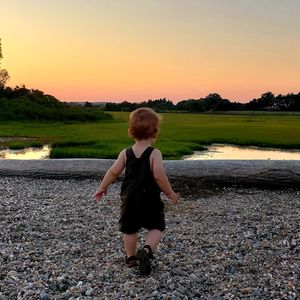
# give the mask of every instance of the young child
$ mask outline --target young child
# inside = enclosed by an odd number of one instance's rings
[[[160,197],[161,190],[175,205],[178,201],[179,197],[173,190],[166,175],[165,174],[161,152],[151,146],[155,143],[158,133],[159,115],[149,108],[138,108],[130,114],[128,134],[135,140],[135,144],[131,147],[121,151],[116,161],[107,172],[102,181],[95,195],[96,199],[100,200],[103,196],[107,194],[108,187],[116,180],[125,168],[125,176],[121,188],[121,214],[119,222],[120,230],[123,234],[123,239],[127,257],[126,264],[130,267],[138,265],[141,275],[151,274],[151,261],[153,258],[153,253],[156,249],[162,237],[162,232],[165,228],[164,209],[164,205]],[[137,251],[138,232],[142,227],[148,230],[144,247]]]

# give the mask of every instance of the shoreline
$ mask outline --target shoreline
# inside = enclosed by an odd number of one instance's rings
[[[166,172],[172,182],[184,183],[192,187],[196,186],[209,185],[231,186],[234,185],[251,187],[274,188],[291,188],[300,186],[300,161],[250,160],[201,160],[191,161],[185,160],[179,161],[164,161]],[[99,178],[104,175],[108,168],[113,164],[114,160],[110,159],[53,159],[49,160],[0,160],[0,176],[17,176],[37,178],[69,179],[76,178],[80,179]]]

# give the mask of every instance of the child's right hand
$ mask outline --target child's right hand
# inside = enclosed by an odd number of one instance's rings
[[[176,193],[174,191],[167,195],[167,196],[172,202],[173,204],[177,204],[180,198],[180,196]]]
[[[107,189],[99,188],[99,189],[95,194],[96,201],[98,201],[102,199],[104,195],[105,196],[107,193]]]

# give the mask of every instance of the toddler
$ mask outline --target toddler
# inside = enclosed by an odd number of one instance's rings
[[[162,156],[160,151],[152,147],[156,140],[158,133],[159,115],[149,108],[140,108],[130,113],[128,134],[136,141],[132,147],[122,150],[115,162],[105,175],[95,195],[96,200],[100,200],[103,196],[107,194],[108,187],[116,180],[125,168],[125,176],[122,183],[121,190],[121,211],[119,223],[120,230],[123,234],[123,238],[126,255],[126,263],[130,268],[138,265],[141,275],[149,275],[151,271],[151,261],[153,258],[153,253],[156,249],[160,241],[165,228],[164,205],[160,197],[161,190],[175,205],[178,201],[180,197],[174,192],[166,175],[164,170]],[[144,246],[137,251],[138,232],[142,227],[148,230]]]

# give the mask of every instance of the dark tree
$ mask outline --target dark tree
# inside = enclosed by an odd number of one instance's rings
[[[276,108],[274,107],[275,99],[274,94],[271,92],[267,92],[263,94],[262,94],[260,98],[256,99],[254,99],[248,103],[246,105],[246,109],[253,110],[262,110],[266,108],[272,107]]]

